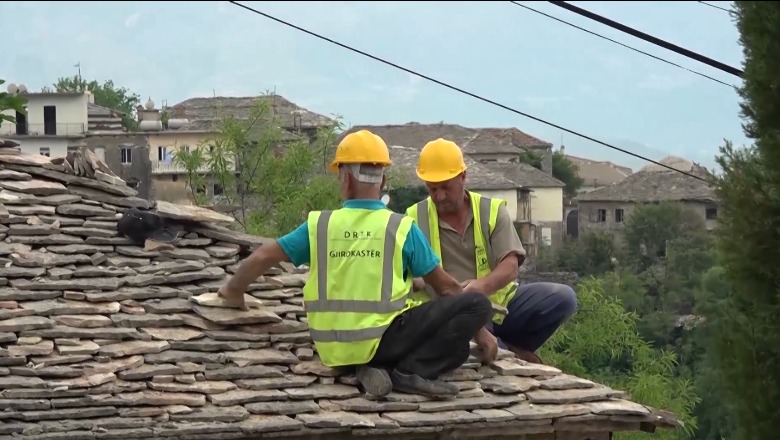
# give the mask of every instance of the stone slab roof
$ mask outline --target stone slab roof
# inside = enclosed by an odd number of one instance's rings
[[[529,189],[538,188],[563,188],[566,184],[529,164],[518,162],[512,162],[508,163],[502,162],[489,162],[482,165],[512,181],[518,185]]]
[[[244,257],[267,240],[230,231],[231,218],[206,209],[143,200],[130,187],[77,175],[44,156],[22,156],[12,143],[0,145],[0,312],[0,439],[30,440],[165,439],[176,440],[286,438],[468,438],[488,435],[499,438],[570,439],[572,434],[679,427],[674,415],[631,402],[621,391],[565,374],[554,367],[524,363],[503,350],[493,366],[481,365],[474,356],[445,379],[457,383],[462,391],[454,400],[436,401],[417,395],[394,393],[380,400],[362,394],[352,373],[323,367],[310,340],[301,291],[307,270],[284,265],[269,271],[249,286],[250,311],[228,309],[214,294]],[[130,207],[157,211],[180,236],[173,247],[149,242],[141,248],[116,232],[117,219]]]
[[[715,202],[716,198],[714,187],[705,182],[676,171],[639,171],[616,183],[579,195],[574,200],[578,202],[622,202],[645,203],[670,201],[668,202]],[[706,178],[707,174],[693,173]]]
[[[369,130],[383,138],[388,145],[398,145],[420,149],[427,143],[438,138],[444,138],[452,141],[459,145],[465,154],[518,154],[523,149],[547,148],[550,144],[525,133],[515,128],[469,128],[454,124],[423,124],[414,122],[397,125],[364,125],[351,127],[344,135],[363,129]]]
[[[171,118],[186,118],[191,122],[181,128],[187,130],[203,130],[210,129],[218,120],[219,113],[228,114],[237,119],[248,119],[253,109],[258,101],[266,101],[276,109],[276,114],[283,128],[308,128],[331,124],[335,121],[328,117],[308,110],[295,104],[282,96],[276,95],[243,97],[200,97],[187,99],[167,109]]]
[[[495,190],[516,189],[518,186],[515,182],[507,178],[487,165],[478,162],[467,156],[464,159],[468,167],[467,172],[466,185],[467,189],[474,190]],[[412,186],[422,185],[422,182],[416,174],[416,169],[419,153],[419,149],[390,145],[389,149],[392,162],[391,172],[398,172],[403,176],[407,185]]]
[[[578,167],[577,175],[583,179],[583,185],[586,186],[598,187],[617,183],[633,173],[630,168],[618,165],[608,161],[597,161],[570,155],[565,156]]]

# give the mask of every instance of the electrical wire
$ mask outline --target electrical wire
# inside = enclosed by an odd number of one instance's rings
[[[710,7],[718,9],[724,11],[728,13],[732,13],[736,12],[731,9],[725,8],[703,1],[698,1],[698,3],[700,3]]]
[[[600,15],[563,1],[548,1],[552,4],[608,26],[628,34],[682,55],[741,78],[743,75],[743,71],[739,69],[666,41],[633,28]]]
[[[513,0],[510,0],[510,3],[525,9],[536,13],[557,21],[587,33],[611,42],[665,63],[679,68],[703,77],[731,88],[736,89],[734,85],[725,82],[700,72],[690,69],[678,64],[641,50],[620,42],[584,28],[572,23],[538,10]]]
[[[686,171],[680,170],[630,151],[607,143],[586,135],[521,111],[436,79],[350,46],[296,25],[266,13],[232,0],[228,0],[231,4],[307,34],[361,55],[429,81],[487,103],[555,128],[642,160],[705,182],[710,183],[709,180]]]

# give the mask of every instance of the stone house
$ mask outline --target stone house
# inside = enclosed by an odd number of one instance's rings
[[[539,440],[608,440],[618,431],[648,432],[683,427],[674,414],[634,402],[624,391],[567,374],[554,366],[526,363],[504,349],[493,364],[482,365],[475,346],[465,363],[441,378],[457,384],[460,392],[450,400],[435,400],[422,395],[394,392],[382,399],[364,394],[351,370],[327,368],[320,361],[309,332],[302,292],[309,270],[285,264],[269,269],[247,292],[248,311],[227,308],[216,293],[243,259],[269,240],[230,230],[233,218],[204,208],[142,199],[126,184],[72,174],[75,167],[38,155],[21,155],[11,144],[0,141],[4,203],[0,203],[0,222],[7,237],[0,245],[6,263],[0,268],[0,277],[9,286],[0,288],[2,353],[0,357],[3,416],[0,435],[19,440],[66,439],[167,439],[171,440],[284,438],[292,440],[404,439],[425,440],[480,438]],[[117,218],[130,207],[155,212],[178,237],[173,243],[135,242],[117,232]]]
[[[255,106],[260,102],[268,104],[286,135],[281,141],[303,138],[308,141],[314,138],[319,127],[333,124],[335,120],[300,107],[279,95],[250,97],[235,97],[191,98],[164,109],[169,119],[163,124],[162,113],[147,108],[143,113],[146,123],[141,122],[141,130],[146,133],[149,141],[149,161],[151,165],[153,196],[158,199],[186,203],[191,203],[191,197],[186,187],[185,169],[173,162],[172,158],[180,148],[194,148],[205,143],[215,134],[222,117],[229,116],[239,120],[248,120]],[[209,196],[219,196],[223,191],[216,182],[210,182],[206,190]],[[260,131],[262,126],[256,125],[256,132]]]
[[[708,229],[712,230],[716,226],[718,214],[718,203],[713,187],[708,183],[669,169],[652,164],[614,184],[581,194],[575,198],[578,207],[577,211],[578,229],[580,234],[596,230],[606,230],[620,232],[625,220],[637,204],[669,202],[679,202],[702,217]],[[709,177],[708,171],[704,168],[686,160],[670,156],[660,161],[677,169],[705,178]]]
[[[627,167],[618,165],[608,161],[598,161],[571,155],[565,154],[565,146],[560,146],[560,153],[562,154],[577,167],[577,173],[583,182],[577,193],[581,194],[617,183],[621,181],[633,173],[632,169]],[[579,232],[578,229],[578,213],[576,203],[572,200],[565,200],[564,216],[565,230],[565,235],[571,237],[577,237]]]
[[[468,159],[481,165],[479,169],[504,178],[514,183],[514,189],[504,188],[501,196],[512,206],[517,206],[518,211],[513,218],[522,223],[517,226],[531,243],[557,246],[562,241],[563,197],[563,183],[552,177],[552,153],[551,144],[529,135],[515,128],[469,128],[454,124],[422,124],[414,122],[399,125],[364,125],[351,127],[345,134],[364,129],[368,129],[383,138],[388,145],[403,146],[419,152],[426,143],[437,138],[445,138],[458,144]],[[538,152],[543,156],[542,171],[520,162],[519,157],[524,150]],[[467,181],[472,174],[467,172]],[[416,165],[416,157],[412,163]]]
[[[157,108],[152,100],[137,108],[139,127],[137,132],[120,134],[103,131],[88,136],[87,143],[100,157],[104,157],[111,168],[131,185],[140,182],[137,188],[143,197],[185,204],[192,203],[192,196],[186,185],[186,169],[172,161],[177,150],[193,148],[207,143],[216,132],[222,117],[229,116],[241,120],[249,119],[252,110],[258,101],[266,101],[276,114],[284,131],[282,142],[297,139],[311,140],[320,126],[335,123],[332,119],[309,111],[298,106],[281,96],[273,96],[241,97],[190,98],[171,107]],[[108,125],[107,117],[119,118],[121,124],[121,116],[96,109],[91,109],[97,124],[98,117],[103,125]],[[215,181],[208,181],[206,192],[209,197],[219,196],[223,191]],[[203,173],[209,172],[205,167]]]

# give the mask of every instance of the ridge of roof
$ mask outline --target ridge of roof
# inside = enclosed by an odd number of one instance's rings
[[[555,367],[526,363],[503,349],[493,366],[482,365],[473,355],[464,365],[443,377],[461,387],[457,399],[442,401],[396,392],[380,400],[362,393],[352,372],[322,366],[310,338],[302,294],[309,270],[286,264],[273,268],[248,287],[248,311],[227,308],[215,293],[244,257],[269,240],[229,230],[232,218],[207,209],[139,199],[136,191],[105,172],[89,153],[64,159],[21,155],[14,141],[0,141],[0,228],[5,239],[0,246],[0,365],[0,406],[3,410],[0,435],[19,440],[84,439],[244,439],[282,436],[300,440],[330,435],[342,438],[441,438],[449,433],[460,436],[489,435],[500,438],[548,439],[550,433],[579,431],[602,432],[680,427],[673,414],[631,402],[623,392],[563,373]],[[173,246],[153,242],[139,247],[117,232],[117,220],[129,208],[154,211],[180,234]]]

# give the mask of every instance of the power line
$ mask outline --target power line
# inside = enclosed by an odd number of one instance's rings
[[[718,9],[724,11],[728,13],[733,13],[735,12],[731,9],[725,8],[703,1],[698,1],[698,3],[700,3],[710,7]]]
[[[572,23],[553,16],[515,1],[510,0],[510,2],[517,6],[547,17],[575,28],[582,31],[624,47],[652,58],[706,78],[731,88],[735,90],[735,86],[697,71],[692,70],[680,65],[657,56],[633,47],[579,26]]]
[[[670,166],[621,148],[564,127],[510,107],[428,76],[379,57],[339,42],[268,14],[235,1],[229,0],[229,3],[274,21],[348,50],[416,76],[450,89],[525,117],[585,139],[634,157],[705,182],[710,181],[694,174],[674,168]]]
[[[741,78],[744,72],[739,69],[684,48],[615,21],[563,1],[548,1],[550,3],[585,17],[649,42],[713,67]]]

